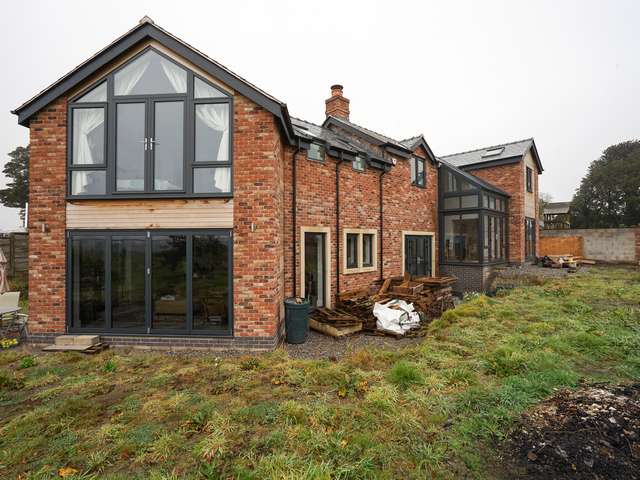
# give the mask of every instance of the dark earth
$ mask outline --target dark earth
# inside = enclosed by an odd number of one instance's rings
[[[608,386],[604,384],[596,384],[573,391],[563,390],[523,415],[505,445],[503,463],[509,466],[506,478],[537,479],[640,479],[640,384],[625,386]]]

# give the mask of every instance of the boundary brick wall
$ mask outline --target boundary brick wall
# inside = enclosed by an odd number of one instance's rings
[[[541,234],[544,241],[551,239],[562,239],[570,237],[580,237],[582,240],[582,255],[586,258],[606,262],[640,263],[640,225],[639,227],[599,229],[574,229],[552,230],[542,230]]]

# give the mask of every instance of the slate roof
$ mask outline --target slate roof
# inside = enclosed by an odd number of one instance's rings
[[[533,138],[530,138],[503,144],[447,155],[440,157],[440,158],[458,167],[465,167],[478,164],[521,157],[526,154],[528,150],[534,146],[534,142]],[[487,156],[487,152],[502,149],[499,153],[493,155]]]
[[[418,136],[411,137],[407,139],[401,140],[400,143],[410,150],[414,150],[422,140],[424,136],[420,135],[416,135]]]
[[[407,147],[401,143],[401,142],[369,129],[338,117],[332,116],[328,116],[323,125],[324,126],[330,123],[336,123],[354,129],[367,136],[375,139],[382,144],[388,144],[393,146],[402,150],[407,150]]]
[[[309,140],[319,140],[329,145],[339,149],[357,153],[360,149],[349,143],[346,139],[342,139],[329,129],[320,126],[304,120],[293,117],[291,119],[295,134],[300,136]]]
[[[544,210],[544,214],[553,214],[551,215],[560,214],[564,214],[569,213],[571,202],[552,202],[554,203],[549,203],[545,206]]]
[[[348,138],[341,136],[334,131],[326,127],[317,125],[307,121],[293,117],[291,119],[295,134],[308,140],[317,140],[337,149],[345,151],[353,154],[362,153],[379,162],[389,165],[393,165],[393,161],[380,156],[375,152],[361,145],[350,141]]]

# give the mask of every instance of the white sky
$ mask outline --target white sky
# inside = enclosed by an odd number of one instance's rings
[[[610,144],[639,137],[640,117],[640,36],[637,32],[640,5],[638,1],[391,1],[203,1],[42,1],[4,2],[0,19],[0,162],[4,164],[7,152],[28,142],[28,130],[19,126],[10,111],[136,24],[147,13],[155,22],[289,105],[290,114],[319,124],[324,118],[324,102],[332,83],[343,83],[345,96],[351,99],[351,120],[401,140],[422,132],[437,156],[534,136],[545,168],[540,187],[558,201],[570,199],[588,165]],[[19,225],[16,210],[0,208],[0,230]]]

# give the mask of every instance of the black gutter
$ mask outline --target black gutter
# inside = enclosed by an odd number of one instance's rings
[[[293,155],[292,166],[292,235],[293,245],[292,268],[293,297],[297,297],[297,230],[297,187],[297,155],[301,150],[298,141],[298,145]]]

